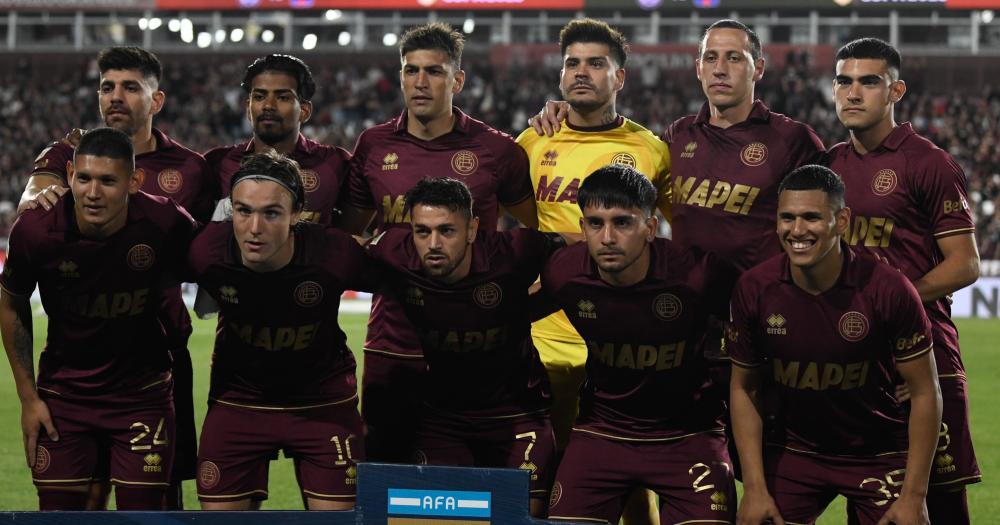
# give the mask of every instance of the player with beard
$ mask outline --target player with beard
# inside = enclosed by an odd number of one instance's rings
[[[525,152],[507,135],[471,117],[452,105],[454,96],[461,91],[466,78],[460,63],[465,37],[446,24],[434,23],[409,29],[400,39],[400,85],[406,108],[397,118],[366,130],[358,139],[351,162],[349,205],[345,209],[343,227],[351,233],[361,234],[375,218],[375,227],[380,231],[394,226],[409,227],[404,194],[425,177],[459,177],[470,189],[480,229],[494,231],[504,208],[529,228],[537,224]],[[369,320],[362,389],[362,410],[367,429],[368,458],[375,461],[412,462],[414,433],[418,423],[426,368],[417,337],[398,300],[387,294],[376,294]]]
[[[295,160],[300,166],[306,198],[302,219],[308,221],[329,224],[332,220],[338,198],[346,181],[346,175],[348,154],[344,149],[321,144],[305,137],[300,133],[301,127],[312,117],[313,107],[312,100],[316,87],[311,71],[305,63],[294,56],[283,54],[273,54],[257,59],[247,68],[241,86],[248,96],[247,116],[253,128],[253,138],[237,145],[214,148],[205,154],[219,185],[220,194],[228,197],[231,178],[247,155],[272,149]]]
[[[309,510],[344,510],[353,507],[356,484],[356,462],[365,458],[362,425],[357,409],[355,362],[338,321],[340,298],[345,289],[369,290],[371,263],[354,239],[341,231],[301,220],[307,196],[296,162],[273,151],[249,154],[231,179],[232,221],[212,222],[193,241],[188,259],[193,276],[221,307],[213,357],[208,412],[202,429],[199,456],[198,495],[204,510],[250,510],[268,497],[268,462],[282,449],[293,456],[302,497]]]
[[[933,354],[931,327],[916,289],[903,274],[868,253],[856,251],[845,243],[852,211],[846,207],[844,182],[828,168],[811,165],[794,170],[780,185],[776,230],[785,252],[743,273],[733,295],[728,340],[732,358],[731,411],[733,430],[743,463],[744,492],[736,522],[741,525],[813,523],[837,494],[844,495],[857,511],[856,521],[869,525],[928,525],[925,497],[941,418],[941,397]],[[765,395],[777,400],[777,423],[765,432],[761,418]],[[913,393],[909,409],[894,398],[895,383],[900,377]],[[934,523],[956,523],[951,517]]]
[[[424,411],[417,428],[416,447],[420,463],[441,465],[519,468],[530,472],[531,515],[544,518],[555,464],[555,442],[549,417],[549,382],[530,335],[531,310],[528,291],[550,254],[567,243],[557,234],[522,228],[502,232],[479,230],[469,189],[460,181],[452,178],[426,179],[419,182],[405,195],[412,229],[391,228],[368,243],[369,254],[387,266],[386,287],[403,299],[405,311],[420,339],[428,369],[428,378]]]
[[[851,41],[838,51],[833,93],[839,119],[850,132],[851,139],[830,149],[830,167],[842,175],[847,186],[846,200],[853,212],[851,227],[845,238],[848,244],[883,257],[909,277],[923,301],[933,329],[934,350],[944,404],[943,420],[927,500],[931,523],[969,524],[966,486],[981,481],[969,423],[966,375],[947,295],[976,281],[979,274],[979,259],[974,232],[974,223],[968,204],[965,175],[949,154],[915,133],[910,123],[897,124],[894,119],[894,106],[906,94],[906,84],[900,78],[901,56],[893,46],[878,39],[868,38]]]
[[[101,52],[96,60],[101,73],[98,94],[100,111],[105,124],[129,135],[134,145],[136,168],[145,173],[141,191],[173,199],[201,223],[209,220],[217,194],[205,158],[171,139],[153,126],[153,117],[161,111],[167,97],[160,87],[162,67],[156,55],[137,47],[112,47]],[[194,478],[197,453],[192,393],[193,383],[191,360],[187,345],[192,329],[189,315],[178,288],[165,295],[161,320],[168,332],[173,360],[174,400],[177,417],[177,432],[174,477],[168,503],[170,509],[183,509],[181,481]],[[66,190],[67,179],[66,166],[73,156],[75,140],[79,140],[79,133],[75,130],[69,138],[50,145],[37,156],[18,211],[39,207],[49,210]],[[90,506],[94,508],[105,508],[109,485],[105,482],[95,484]]]
[[[164,510],[173,462],[175,434],[169,340],[158,317],[165,283],[176,282],[183,269],[183,257],[194,233],[195,221],[172,201],[140,192],[144,172],[135,169],[132,145],[126,133],[101,127],[83,135],[66,172],[70,189],[50,210],[28,209],[15,223],[10,234],[7,259],[0,281],[0,327],[21,403],[21,423],[27,459],[38,493],[40,510],[85,510],[89,485],[98,475],[109,476],[115,487],[118,510]],[[37,384],[34,372],[30,295],[37,285],[48,320],[46,346],[40,357]]]

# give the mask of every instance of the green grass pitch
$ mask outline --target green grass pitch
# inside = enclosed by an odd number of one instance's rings
[[[1000,423],[992,397],[995,393],[990,385],[1000,385],[1000,350],[995,345],[1000,339],[1000,320],[960,320],[958,324],[965,362],[969,377],[973,432],[980,466],[987,481],[970,487],[969,500],[973,523],[990,523],[1000,515],[1000,490],[996,489],[991,477],[1000,467]],[[0,390],[4,395],[0,404],[0,510],[37,510],[37,500],[25,462],[19,424],[19,408],[10,372],[0,372]],[[215,321],[196,321],[190,345],[195,368],[195,392],[196,414],[199,425],[204,416],[208,386],[208,373],[213,341]],[[270,498],[264,504],[264,509],[302,509],[290,461],[283,458],[271,464],[270,483]],[[366,315],[341,315],[341,324],[358,359],[360,376],[360,354],[366,326]],[[831,525],[844,522],[843,499],[838,499],[817,523]],[[45,317],[35,317],[36,356],[44,339]],[[184,483],[186,504],[190,508],[198,508],[193,480]]]

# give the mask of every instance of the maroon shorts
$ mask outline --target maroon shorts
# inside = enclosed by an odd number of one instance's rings
[[[267,500],[269,462],[281,450],[294,457],[296,473],[303,494],[311,498],[339,501],[354,501],[356,486],[356,463],[364,458],[364,444],[361,438],[362,426],[355,401],[302,410],[259,410],[216,402],[210,407],[202,428],[198,470],[198,496],[201,501],[235,501],[247,499]]]
[[[417,433],[416,463],[420,464],[496,468],[515,468],[530,471],[529,491],[532,498],[543,498],[548,496],[555,468],[555,438],[548,412],[540,412],[507,418],[470,418],[426,409]]]
[[[111,483],[117,486],[165,489],[169,484],[174,455],[175,424],[173,406],[168,394],[163,399],[135,404],[117,403],[90,403],[53,397],[44,398],[59,434],[59,441],[53,442],[42,432],[39,437],[36,463],[32,473],[34,482],[39,491],[52,487],[84,485],[96,480],[110,478]]]
[[[426,364],[422,357],[396,357],[365,350],[362,383],[362,414],[365,424],[365,436],[367,459],[373,461],[396,463],[411,463],[414,456],[416,433],[423,405],[424,393],[423,383],[426,377]]]
[[[843,495],[853,508],[859,524],[876,524],[899,495],[904,477],[906,460],[905,453],[863,458],[819,456],[791,451],[776,447],[766,447],[764,465],[768,489],[785,521],[791,523],[813,523],[837,495]]]
[[[930,479],[930,490],[956,490],[965,485],[981,482],[981,474],[973,446],[969,419],[967,385],[964,379],[956,377],[949,377],[940,379],[943,401],[942,425],[938,446],[933,463]]]
[[[565,455],[560,463],[550,500],[549,519],[560,520],[618,522],[629,494],[634,488],[643,487],[654,491],[663,499],[660,510],[660,523],[670,524],[682,522],[734,523],[737,508],[734,478],[723,433],[705,432],[670,441],[622,441],[574,430]]]

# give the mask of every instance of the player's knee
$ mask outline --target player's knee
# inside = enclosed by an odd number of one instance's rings
[[[39,504],[39,510],[44,511],[80,511],[87,510],[88,492],[88,486],[75,486],[73,487],[61,487],[57,488],[51,487],[39,488],[38,492]]]
[[[165,503],[166,487],[140,487],[116,486],[116,504],[118,510],[165,510]]]

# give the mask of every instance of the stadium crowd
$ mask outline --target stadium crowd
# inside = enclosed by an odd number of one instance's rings
[[[100,75],[91,56],[81,57],[76,73],[55,79],[45,73],[43,62],[26,60],[0,73],[0,139],[4,145],[0,155],[0,234],[6,235],[33,159],[50,142],[65,135],[72,127],[94,127],[101,121],[92,95]],[[897,121],[912,121],[915,130],[951,153],[966,172],[982,259],[1000,259],[1000,121],[1000,91],[990,86],[977,96],[947,93],[929,93],[914,85],[897,107]],[[252,133],[245,115],[245,94],[234,79],[240,78],[248,61],[232,60],[219,61],[183,59],[164,55],[165,78],[163,85],[170,95],[156,125],[197,152],[243,141]],[[397,80],[398,63],[390,56],[379,64],[335,66],[328,60],[309,59],[317,81],[316,113],[302,131],[314,140],[351,149],[362,130],[397,116],[402,109]],[[465,64],[469,80],[456,102],[469,114],[515,136],[526,126],[527,118],[548,99],[559,99],[557,77],[544,65],[505,71],[469,59]],[[810,124],[829,147],[848,138],[837,119],[829,93],[830,75],[799,66],[768,72],[757,87],[758,96],[774,110]],[[703,101],[699,85],[686,75],[656,75],[646,78],[634,70],[620,98],[621,112],[659,135],[675,118],[697,112]]]

